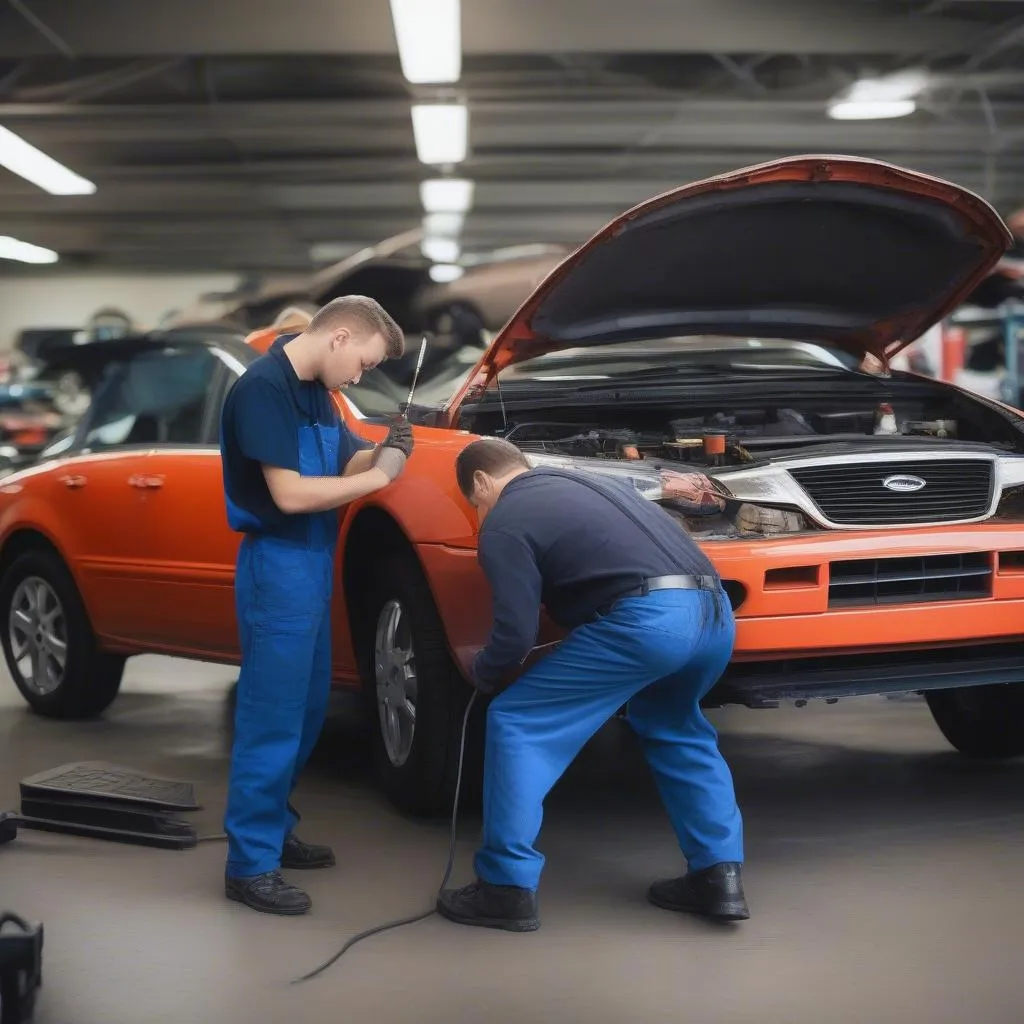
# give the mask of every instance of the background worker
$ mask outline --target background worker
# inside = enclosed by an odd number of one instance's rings
[[[330,847],[305,844],[293,833],[299,817],[288,799],[323,727],[330,686],[331,658],[331,604],[339,507],[388,485],[400,474],[413,445],[408,423],[394,425],[380,446],[367,445],[348,431],[330,394],[388,359],[402,356],[405,338],[397,324],[372,298],[346,295],[319,309],[300,333],[280,335],[268,352],[251,364],[230,391],[222,414],[221,445],[226,502],[230,527],[244,534],[237,558],[235,593],[242,654],[225,824],[229,844],[225,880],[226,895],[259,911],[299,915],[312,907],[308,894],[284,881],[278,868],[320,868],[336,862]]]
[[[749,917],[741,879],[743,852],[742,824],[730,772],[718,748],[716,734],[698,704],[724,671],[733,650],[736,624],[715,569],[693,541],[663,509],[620,482],[543,468],[531,469],[524,455],[506,440],[487,438],[468,444],[456,461],[458,487],[480,514],[479,559],[493,592],[493,626],[486,646],[473,660],[474,683],[483,693],[496,694],[487,711],[482,844],[475,856],[476,881],[464,888],[439,894],[438,912],[455,922],[525,932],[539,928],[536,895],[545,858],[533,847],[541,828],[544,799],[586,742],[625,703],[689,867],[686,875],[652,884],[648,898],[658,906],[732,921]],[[509,686],[503,683],[523,662],[536,642],[542,601],[554,622],[571,631],[561,644]]]

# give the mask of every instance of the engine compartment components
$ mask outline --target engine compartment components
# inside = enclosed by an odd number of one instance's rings
[[[760,405],[729,413],[718,410],[692,416],[671,416],[640,407],[631,414],[615,408],[597,422],[592,417],[574,419],[571,405],[565,409],[565,418],[524,420],[496,432],[527,453],[632,462],[663,462],[705,469],[741,466],[822,443],[862,443],[869,438],[878,438],[884,443],[890,438],[918,437],[958,439],[962,434],[960,422],[954,416],[903,418],[891,402],[851,409],[840,406],[827,412],[802,411],[791,407],[772,407]],[[908,411],[919,413],[933,410],[908,407]]]

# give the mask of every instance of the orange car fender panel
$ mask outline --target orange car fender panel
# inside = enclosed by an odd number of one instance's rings
[[[450,651],[465,676],[469,678],[472,656],[486,643],[492,624],[492,594],[486,578],[478,563],[476,550],[428,543],[419,547],[417,552],[429,581],[446,634]],[[566,634],[541,611],[537,645],[559,641]]]

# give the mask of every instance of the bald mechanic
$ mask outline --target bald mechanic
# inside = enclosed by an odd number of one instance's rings
[[[306,844],[294,834],[299,817],[289,798],[323,727],[331,680],[331,604],[339,507],[389,485],[402,471],[413,446],[409,424],[394,425],[378,447],[349,433],[330,392],[354,383],[384,360],[402,357],[405,337],[396,323],[372,298],[346,295],[318,310],[301,330],[281,335],[264,355],[251,364],[230,391],[222,413],[221,446],[227,510],[230,528],[243,534],[237,560],[235,590],[242,657],[225,823],[228,845],[225,885],[226,896],[264,913],[303,914],[312,907],[308,894],[284,880],[279,869],[320,868],[336,863],[331,848]]]
[[[745,920],[749,915],[742,886],[743,836],[731,774],[718,748],[716,732],[700,710],[700,700],[718,680],[730,658],[736,633],[731,607],[711,563],[666,511],[617,480],[546,468],[531,469],[523,454],[506,440],[483,439],[467,445],[456,462],[457,485],[481,517],[478,557],[493,592],[493,626],[486,647],[473,659],[474,686],[493,697],[487,713],[482,844],[475,855],[476,882],[464,888],[440,893],[437,910],[453,922],[517,931],[539,928],[537,891],[545,858],[535,849],[545,797],[587,741],[625,703],[688,865],[686,875],[652,884],[648,896],[656,906],[722,920]],[[551,619],[570,632],[560,645],[509,685],[505,684],[536,643],[542,601]]]

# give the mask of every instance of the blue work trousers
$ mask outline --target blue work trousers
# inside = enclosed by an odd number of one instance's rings
[[[625,704],[689,868],[697,871],[719,862],[743,862],[743,833],[731,773],[718,748],[716,732],[698,703],[721,676],[732,654],[736,627],[726,596],[720,592],[717,624],[711,592],[668,590],[618,601],[608,615],[574,630],[553,652],[531,668],[492,701],[488,709],[485,750],[483,839],[475,858],[476,874],[486,882],[537,890],[545,859],[533,846],[541,830],[544,799],[587,741]]]
[[[240,546],[235,583],[237,617],[242,651],[225,827],[228,838],[227,875],[246,878],[279,868],[284,838],[296,825],[298,817],[288,800],[323,728],[331,682],[331,598],[334,568],[334,545],[311,544],[247,535]]]

